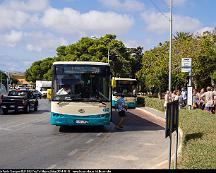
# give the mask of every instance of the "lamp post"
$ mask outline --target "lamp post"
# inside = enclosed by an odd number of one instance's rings
[[[172,71],[172,66],[171,68],[172,62],[172,7],[173,3],[172,0],[170,0],[170,39],[169,54],[169,88],[168,86],[170,92],[171,90],[171,85]]]
[[[108,58],[107,56],[108,60],[108,64],[109,64],[110,54],[110,49],[108,45]]]

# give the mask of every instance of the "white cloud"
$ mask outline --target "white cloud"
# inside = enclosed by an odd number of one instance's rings
[[[12,30],[11,32],[1,36],[0,42],[1,40],[1,45],[5,46],[9,46],[12,47],[16,46],[16,44],[22,40],[23,36],[23,32],[17,31]]]
[[[7,9],[0,7],[0,29],[6,29],[17,28],[21,28],[24,24],[28,22],[30,16],[28,14],[21,11],[15,11],[8,9]]]
[[[82,33],[94,31],[95,32],[118,33],[120,34],[128,31],[132,26],[134,22],[132,18],[127,15],[122,15],[112,12],[88,11],[90,12],[81,14],[80,12],[70,8],[65,8],[61,10],[50,8],[45,13],[41,20],[43,25],[48,28],[52,29],[61,33]]]
[[[46,10],[44,9],[48,8],[48,2],[50,1],[46,0],[7,0],[7,1],[5,0],[2,6],[8,9],[10,9],[16,11],[18,10],[21,11],[36,12]]]
[[[139,46],[141,46],[141,45],[138,41],[134,40],[129,40],[125,41],[125,46],[129,48],[135,48]]]
[[[12,0],[7,0],[9,1],[4,1],[0,6],[0,30],[9,29],[16,29],[27,28],[31,26],[38,26],[39,18],[39,12],[43,12],[47,7],[48,9],[48,0],[39,0],[35,1],[35,0],[24,1]]]
[[[19,42],[22,40],[23,36],[23,32],[16,31],[12,30],[10,33],[5,35],[5,39],[6,43],[7,43],[11,46],[13,47],[14,46]]]
[[[169,31],[169,18],[167,18],[160,13],[152,12],[145,12],[141,14],[141,15],[147,25],[147,29],[152,32],[156,32],[158,34],[162,34]],[[199,28],[200,28],[202,24],[201,23],[199,20],[191,17],[178,15],[173,15],[173,31],[176,32],[182,32],[180,31],[189,32],[193,32]],[[169,13],[164,13],[164,15],[169,16]]]
[[[204,27],[200,29],[196,31],[195,30],[195,34],[202,35],[204,32],[209,31],[207,32],[211,32],[215,29],[212,27]]]
[[[144,4],[136,0],[123,0],[125,1],[117,0],[99,0],[99,2],[100,2],[105,6],[109,7],[110,8],[118,9],[122,9],[130,11],[140,11],[144,9]]]
[[[38,52],[51,50],[55,50],[58,46],[62,45],[66,45],[67,43],[67,42],[64,38],[60,37],[60,38],[55,36],[51,34],[48,34],[40,32],[33,32],[29,33],[25,33],[25,37],[27,38],[28,42],[26,46],[26,49],[30,51],[34,51]]]

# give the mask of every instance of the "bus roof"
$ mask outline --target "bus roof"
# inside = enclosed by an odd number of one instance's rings
[[[113,77],[115,81],[116,80],[120,80],[133,81],[138,81],[136,79],[128,78],[121,78]]]
[[[109,66],[109,63],[98,62],[88,61],[56,61],[58,62],[54,62],[53,65],[62,64],[62,65],[66,64],[77,65],[105,65]]]

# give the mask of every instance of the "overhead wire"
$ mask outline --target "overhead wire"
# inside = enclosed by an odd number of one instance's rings
[[[162,11],[158,6],[156,3],[155,4],[153,0],[149,0],[151,3],[156,9],[159,13],[167,19],[170,20],[170,19],[166,14],[165,16],[164,12],[162,12]]]

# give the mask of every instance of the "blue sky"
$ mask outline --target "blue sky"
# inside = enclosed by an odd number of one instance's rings
[[[33,62],[47,57],[51,57],[55,56],[55,50],[58,46],[71,44],[76,42],[82,37],[89,37],[94,36],[101,37],[108,33],[117,35],[117,39],[123,41],[127,47],[134,47],[141,46],[146,50],[151,49],[159,43],[164,41],[169,40],[169,0],[0,0],[0,70],[9,71],[16,71],[23,72],[30,67]],[[199,34],[207,30],[211,31],[216,25],[216,15],[215,10],[216,4],[216,0],[173,0],[173,20],[174,34],[181,31]]]

